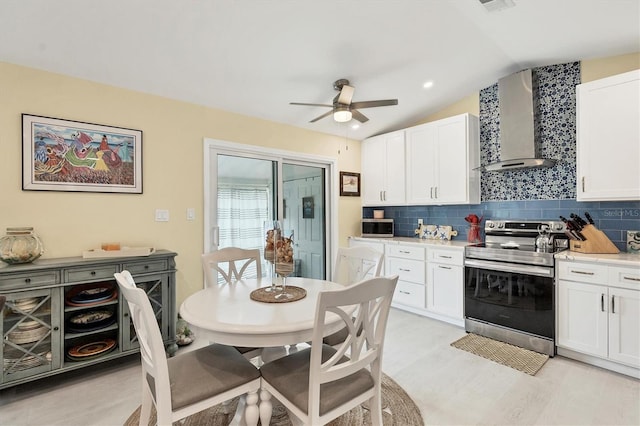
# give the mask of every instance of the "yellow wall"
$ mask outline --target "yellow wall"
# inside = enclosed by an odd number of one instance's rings
[[[640,69],[640,52],[611,57],[586,60],[581,61],[581,80],[583,83],[626,72],[637,69]]]
[[[33,226],[45,245],[45,257],[80,256],[83,250],[98,247],[105,241],[116,241],[129,246],[151,246],[177,251],[178,302],[203,286],[200,260],[203,244],[203,141],[205,137],[239,143],[257,145],[336,158],[339,170],[360,171],[360,142],[314,132],[186,103],[5,63],[0,63],[0,201],[0,236],[6,227]],[[143,195],[72,192],[22,191],[21,172],[21,117],[23,113],[143,130]],[[339,197],[339,245],[347,245],[347,236],[357,234],[361,215],[360,197]],[[154,222],[155,208],[169,209],[170,222]],[[186,221],[187,207],[196,208],[196,221]]]

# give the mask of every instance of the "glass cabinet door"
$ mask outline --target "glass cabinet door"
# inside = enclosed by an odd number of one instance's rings
[[[168,285],[168,280],[166,276],[148,276],[146,277],[134,277],[137,287],[142,289],[146,292],[158,323],[163,340],[173,339],[174,337],[169,334],[172,328],[170,324],[171,320],[167,301],[169,296]],[[122,340],[123,338],[122,347],[123,351],[134,349],[139,347],[139,342],[135,330],[133,322],[131,318],[126,300],[122,296]]]
[[[7,299],[5,307],[0,318],[0,331],[3,337],[3,344],[0,353],[3,367],[2,382],[5,383],[60,368],[61,358],[60,349],[60,302],[58,289],[44,289],[40,290],[25,291],[6,294]]]

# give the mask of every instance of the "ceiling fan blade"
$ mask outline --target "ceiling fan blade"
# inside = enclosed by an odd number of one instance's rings
[[[358,109],[375,107],[388,106],[398,105],[398,99],[389,99],[387,100],[364,101],[360,102],[353,102],[351,105],[352,108],[358,108]]]
[[[290,105],[310,106],[331,107],[332,109],[333,105],[325,104],[307,103],[290,102]]]
[[[362,123],[364,123],[369,120],[368,118],[358,111],[351,108],[352,118]]]
[[[354,87],[346,85],[342,86],[337,102],[341,104],[347,105],[351,104],[351,102],[353,95],[354,91]]]
[[[323,118],[324,118],[333,114],[333,110],[331,110],[321,115],[310,121],[310,123],[313,123]]]

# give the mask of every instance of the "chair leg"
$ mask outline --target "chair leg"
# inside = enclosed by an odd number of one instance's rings
[[[262,425],[269,425],[272,415],[272,408],[271,395],[266,389],[260,389],[260,397],[259,414],[260,420]]]
[[[370,412],[371,420],[373,426],[383,426],[382,412],[381,401],[381,397],[380,393],[375,394],[369,401]]]
[[[143,385],[142,396],[141,409],[139,421],[139,426],[148,426],[151,412],[151,407],[153,403],[152,400],[152,396],[148,387],[144,383]]]
[[[259,417],[258,400],[259,400],[257,391],[252,391],[247,393],[246,400],[247,404],[245,410],[245,421],[247,426],[256,426],[258,422]]]

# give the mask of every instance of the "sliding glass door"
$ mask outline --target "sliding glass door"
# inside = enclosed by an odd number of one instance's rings
[[[293,275],[321,279],[327,277],[327,198],[328,178],[327,165],[275,156],[271,157],[265,153],[250,153],[211,148],[208,152],[208,164],[205,168],[205,251],[212,251],[225,247],[256,248],[264,251],[263,223],[267,220],[280,220],[285,234],[292,235],[295,246],[295,267]],[[270,270],[263,261],[263,272]],[[248,271],[251,277],[256,271]]]

